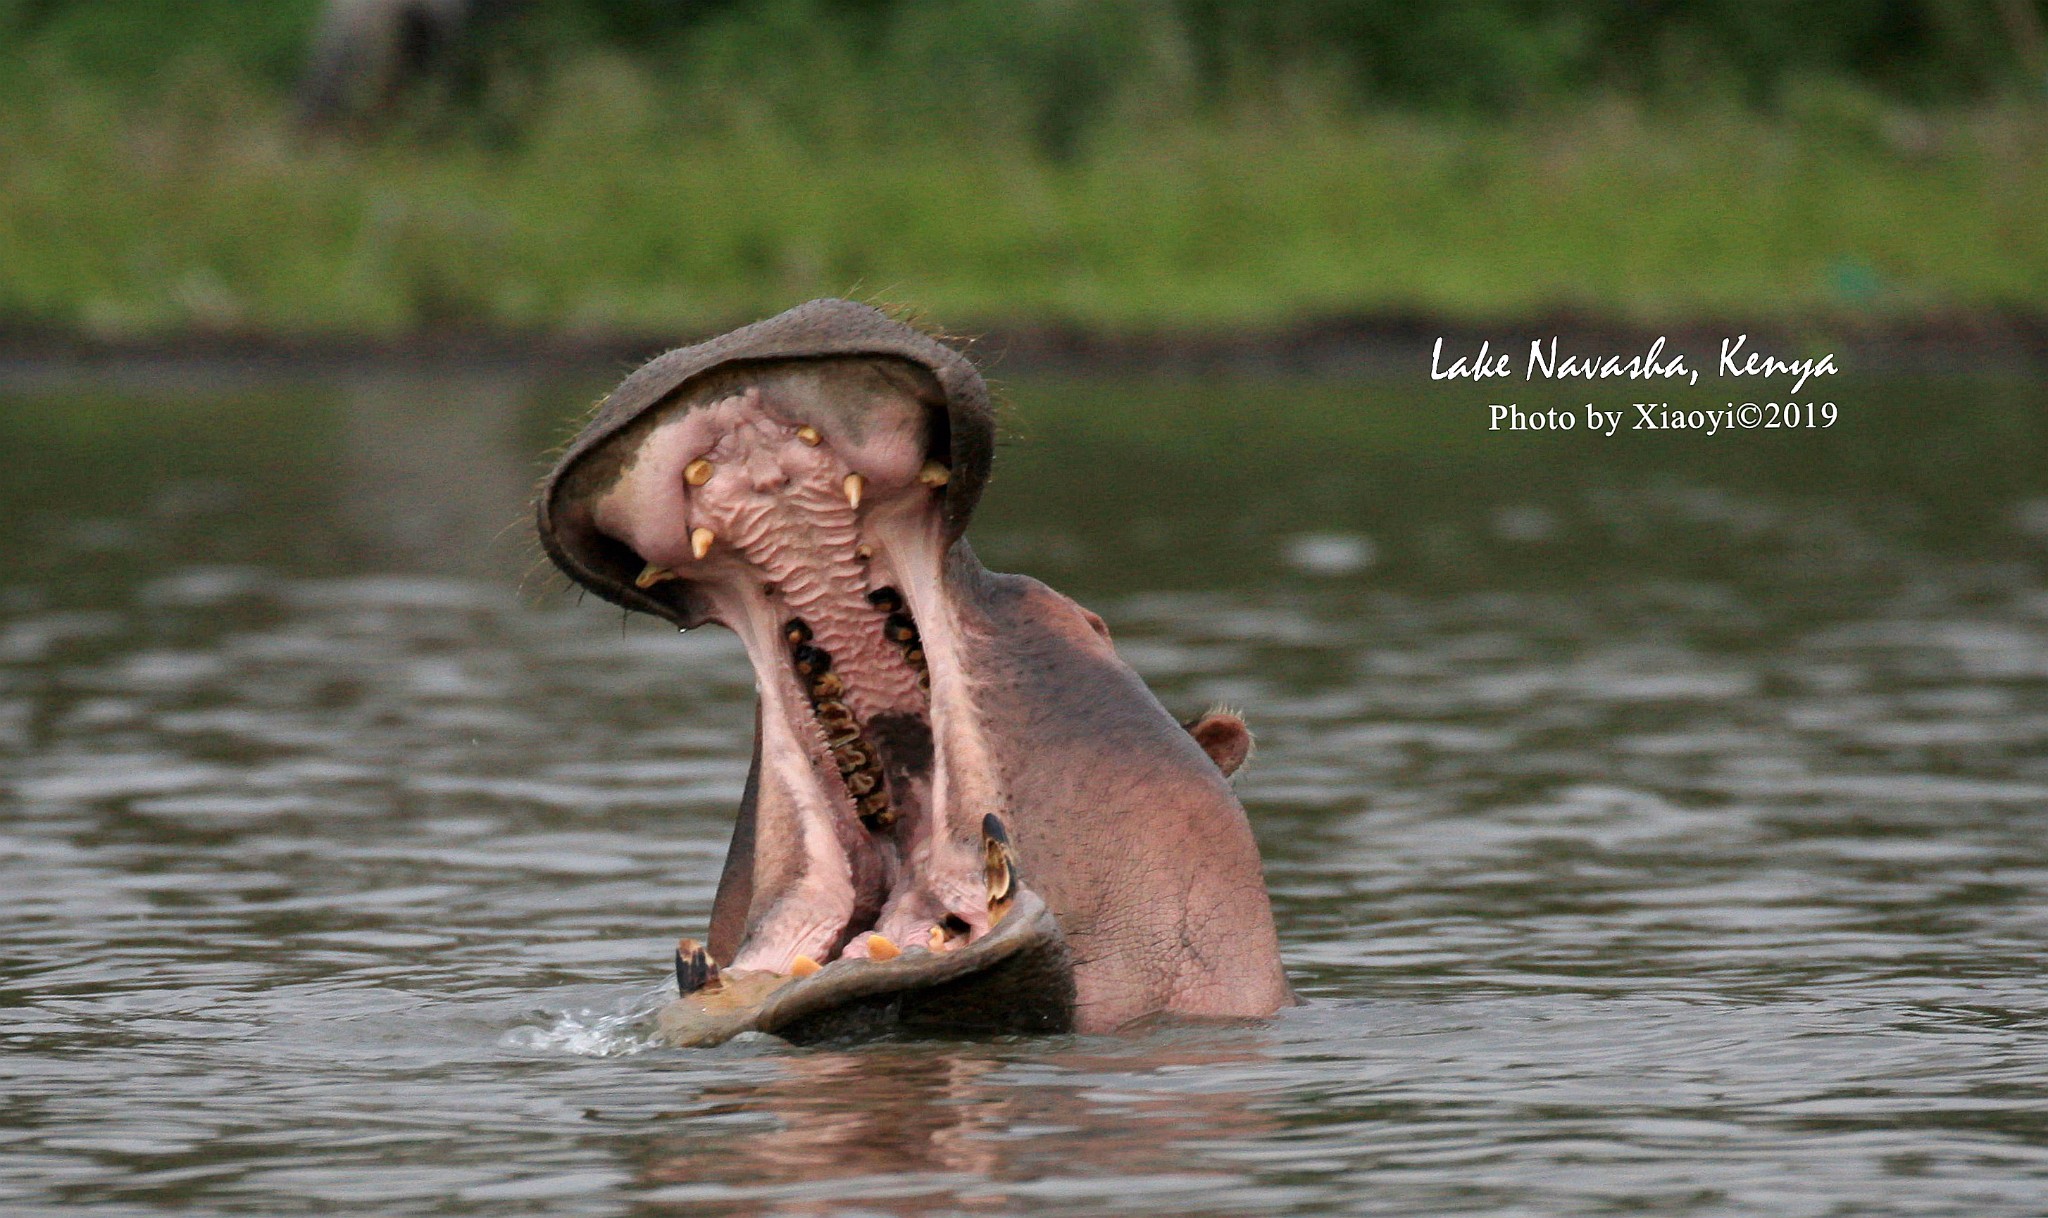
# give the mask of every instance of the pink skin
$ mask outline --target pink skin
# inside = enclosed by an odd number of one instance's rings
[[[996,813],[1011,832],[1027,882],[1051,907],[1073,952],[1080,1029],[1109,1030],[1146,1015],[1259,1016],[1290,1003],[1254,842],[1224,774],[1242,760],[1250,739],[1234,716],[1213,716],[1182,730],[1116,655],[1099,618],[1036,581],[984,571],[963,541],[947,541],[934,488],[921,481],[928,407],[910,392],[816,365],[779,365],[720,400],[670,411],[641,434],[617,478],[577,509],[601,533],[696,587],[716,619],[739,633],[757,670],[762,712],[749,842],[722,890],[711,950],[731,969],[787,973],[795,960],[867,956],[869,932],[915,952],[931,941],[973,942],[991,929],[984,869],[983,815]],[[893,823],[867,825],[833,755],[784,630],[799,618],[845,688],[841,699],[884,757]],[[929,669],[929,691],[867,596],[881,588],[901,594]],[[716,536],[704,558],[695,558],[690,537],[701,528]],[[698,459],[711,462],[710,478],[692,487],[685,471]],[[845,496],[847,474],[866,479],[858,509]]]

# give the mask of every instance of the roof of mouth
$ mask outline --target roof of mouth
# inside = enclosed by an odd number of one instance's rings
[[[930,371],[945,399],[945,459],[951,470],[941,508],[949,538],[962,534],[986,484],[993,455],[994,415],[988,389],[978,370],[961,352],[869,305],[829,298],[809,301],[775,316],[692,346],[672,350],[639,367],[607,396],[540,485],[536,506],[537,527],[544,550],[564,573],[610,602],[678,621],[679,608],[592,568],[558,534],[557,500],[572,468],[623,430],[708,372],[738,364],[816,359],[878,357],[901,359]]]

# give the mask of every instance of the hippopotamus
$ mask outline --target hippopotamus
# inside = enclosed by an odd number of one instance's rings
[[[868,305],[819,299],[644,364],[605,398],[538,488],[537,527],[544,550],[567,576],[604,599],[688,629],[714,622],[737,632],[757,677],[753,758],[704,942],[685,938],[674,959],[680,996],[660,1017],[661,1035],[675,1043],[712,1043],[751,1029],[803,1040],[883,1028],[1107,1032],[1150,1018],[1258,1018],[1291,1004],[1255,838],[1228,779],[1252,746],[1244,721],[1226,710],[1178,723],[1116,653],[1102,618],[1035,579],[984,569],[964,533],[990,477],[996,420],[986,383],[961,351]]]

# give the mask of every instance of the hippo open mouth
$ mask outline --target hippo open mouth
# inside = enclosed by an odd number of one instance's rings
[[[984,384],[959,353],[862,305],[822,300],[644,366],[610,396],[541,488],[539,534],[551,557],[571,576],[608,599],[690,626],[717,621],[739,634],[756,674],[759,700],[755,758],[704,946],[686,940],[676,960],[682,1003],[662,1024],[672,1039],[706,1043],[751,1026],[779,1032],[830,1027],[829,1012],[982,1028],[1055,1028],[1096,1023],[1067,941],[1092,938],[1110,877],[1093,878],[1073,854],[1110,844],[1090,819],[1117,810],[1092,766],[1103,745],[1136,750],[1129,761],[1168,809],[1222,796],[1234,818],[1240,864],[1250,837],[1217,769],[1115,658],[1099,619],[1038,584],[982,570],[960,535],[988,474],[994,424]],[[1256,958],[1273,936],[1253,849],[1250,876],[1257,900],[1240,917]],[[1105,716],[1115,729],[1070,749],[1074,728]],[[1042,849],[1051,880],[1041,894],[1024,883]],[[1211,790],[1187,791],[1190,764]]]

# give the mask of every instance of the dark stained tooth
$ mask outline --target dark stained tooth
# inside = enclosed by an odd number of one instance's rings
[[[800,644],[793,650],[793,662],[798,674],[806,678],[813,678],[830,670],[832,657],[821,649],[807,644]]]
[[[791,619],[785,626],[784,630],[786,639],[793,647],[810,642],[813,636],[808,624],[801,619]]]
[[[919,635],[914,622],[907,616],[900,614],[893,614],[884,622],[884,635],[897,643],[912,643],[918,641]]]
[[[827,672],[813,680],[809,691],[813,699],[822,700],[839,698],[844,692],[844,681],[835,673]]]
[[[860,799],[858,806],[863,823],[872,828],[886,827],[894,823],[896,816],[894,809],[890,807],[886,793],[881,791],[876,791]]]
[[[851,730],[857,727],[857,722],[851,710],[843,702],[828,700],[816,704],[815,713],[818,720],[828,731],[835,734]]]
[[[868,593],[866,599],[870,605],[886,613],[894,613],[902,607],[903,601],[897,590],[892,587],[882,587]]]
[[[719,974],[717,963],[711,960],[703,946],[693,939],[686,938],[679,941],[675,955],[676,975],[680,994],[688,995],[716,981]]]
[[[875,790],[878,780],[875,774],[869,770],[855,770],[841,775],[850,795],[856,798],[868,795]]]
[[[913,646],[906,649],[904,655],[905,660],[913,666],[921,668],[926,664],[925,654],[922,648]]]
[[[836,746],[832,750],[835,761],[843,773],[855,770],[864,770],[870,767],[874,759],[873,753],[865,741],[856,736],[846,742]]]
[[[917,686],[920,691],[929,692],[931,687],[930,678],[928,671],[920,671],[917,680]]]

